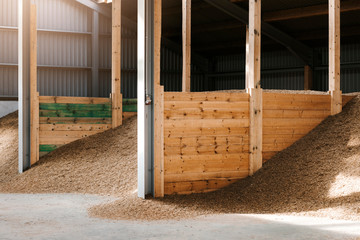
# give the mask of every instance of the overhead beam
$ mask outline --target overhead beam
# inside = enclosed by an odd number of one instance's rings
[[[328,4],[321,4],[317,5],[311,6],[306,7],[296,8],[284,10],[268,12],[263,13],[263,21],[269,22],[286,20],[302,18],[309,17],[325,15],[327,15],[329,12]],[[347,12],[351,11],[360,10],[360,1],[356,0],[350,0],[346,1],[341,1],[341,12]]]
[[[245,27],[245,24],[241,23],[238,21],[230,20],[232,21],[225,21],[207,24],[202,24],[194,26],[192,26],[192,35],[197,34],[208,32],[220,31],[228,29],[237,29],[243,27]],[[170,37],[181,35],[182,32],[180,28],[173,28],[175,29],[170,29],[165,32],[164,32],[163,36]]]
[[[262,20],[262,33],[277,42],[283,45],[290,51],[298,57],[307,65],[312,65],[312,49],[304,44],[293,38],[287,34],[267,23]],[[226,0],[203,0],[206,2],[220,10],[237,19],[245,24],[248,24],[248,19],[249,13],[235,4],[230,2]]]
[[[329,91],[331,95],[331,114],[334,115],[340,113],[342,110],[342,94],[340,88],[340,0],[329,0]]]
[[[191,90],[191,0],[182,0],[182,31],[183,61],[182,87],[182,91],[185,92],[190,92]]]
[[[97,3],[90,0],[77,0],[75,1],[90,8],[93,10],[94,10],[105,16],[111,17],[111,12],[112,12],[111,8],[110,8],[106,6],[97,4]]]

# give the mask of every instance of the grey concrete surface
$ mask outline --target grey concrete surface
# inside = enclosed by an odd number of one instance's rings
[[[18,102],[16,101],[0,101],[0,118],[4,116],[17,110],[18,108]]]
[[[175,221],[141,222],[127,221],[115,221],[90,218],[87,213],[87,209],[92,205],[114,200],[110,198],[88,195],[66,194],[0,194],[0,239],[111,239],[278,239],[355,239],[360,236],[360,222],[338,221],[326,219],[271,215],[216,215],[187,220]]]

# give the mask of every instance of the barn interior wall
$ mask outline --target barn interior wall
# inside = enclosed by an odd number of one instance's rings
[[[38,20],[38,88],[40,95],[65,96],[91,97],[92,93],[92,20],[93,14],[92,10],[72,0],[36,0]],[[18,62],[17,35],[17,0],[5,0],[0,2],[0,97],[17,97],[18,91],[18,79],[17,66]],[[122,34],[123,38],[122,53],[122,87],[125,98],[136,98],[136,67],[137,63],[136,54],[136,30],[123,24]],[[111,90],[111,17],[106,17],[100,14],[99,21],[99,97],[109,97]]]

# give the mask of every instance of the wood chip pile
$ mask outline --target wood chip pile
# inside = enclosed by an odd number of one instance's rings
[[[17,164],[17,114],[12,114],[0,120],[0,192],[17,193],[86,193],[116,196],[118,200],[114,202],[92,207],[89,211],[91,216],[114,219],[151,220],[178,219],[210,214],[237,213],[247,213],[286,214],[328,217],[340,219],[360,220],[360,97],[358,96],[349,103],[341,114],[328,118],[306,136],[287,149],[279,153],[266,163],[263,168],[252,177],[244,179],[216,192],[181,196],[168,196],[163,199],[154,199],[142,200],[136,197],[136,150],[136,118],[130,118],[122,127],[83,139],[56,150],[44,158],[33,168],[21,175],[16,174]]]

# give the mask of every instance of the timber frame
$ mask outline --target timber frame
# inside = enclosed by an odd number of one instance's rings
[[[191,92],[191,62],[200,62],[204,70],[209,68],[207,59],[191,51],[191,30],[200,32],[208,29],[191,28],[191,6],[195,7],[190,0],[182,0],[182,47],[183,59],[182,94],[166,93],[160,83],[161,71],[161,44],[166,43],[176,48],[181,47],[162,36],[162,0],[138,0],[138,160],[138,196],[144,198],[148,193],[160,198],[169,193],[194,192],[195,187],[204,190],[202,184],[222,187],[224,183],[213,178],[231,178],[230,182],[237,178],[255,174],[262,166],[267,143],[264,136],[269,129],[267,119],[269,115],[282,115],[277,111],[290,109],[272,109],[277,104],[285,99],[298,100],[298,96],[280,96],[264,93],[261,87],[261,35],[265,35],[286,47],[304,63],[305,89],[311,89],[312,81],[312,49],[298,40],[274,27],[271,23],[280,17],[275,13],[266,13],[261,19],[261,0],[249,0],[249,11],[239,8],[233,1],[221,0],[204,0],[204,4],[209,5],[234,18],[229,27],[246,26],[246,71],[246,94],[226,94],[208,93],[196,94]],[[37,47],[36,8],[33,1],[18,0],[19,12],[19,73],[19,172],[24,171],[39,160],[40,155],[39,150],[43,142],[41,132],[54,130],[45,125],[54,120],[48,115],[49,120],[44,120],[45,116],[40,114],[51,114],[49,107],[68,105],[79,103],[100,109],[101,113],[105,116],[99,131],[120,126],[123,119],[123,101],[121,91],[121,22],[130,20],[121,15],[121,0],[113,0],[111,11],[87,0],[76,0],[80,3],[96,9],[98,13],[107,15],[112,14],[112,90],[110,98],[102,99],[92,98],[80,99],[49,96],[40,96],[37,87]],[[182,176],[169,175],[166,171],[168,161],[184,162],[184,158],[165,158],[179,151],[179,156],[184,154],[183,150],[170,144],[185,146],[182,135],[194,122],[198,123],[200,135],[196,141],[212,142],[217,133],[225,129],[216,129],[209,133],[204,126],[212,126],[219,124],[236,136],[230,140],[226,138],[222,142],[241,141],[241,153],[249,154],[245,173],[233,172],[232,178],[221,172],[214,174],[212,179],[204,173],[197,175],[185,175],[195,181],[190,183]],[[329,93],[323,97],[303,97],[307,100],[299,106],[286,106],[301,109],[305,103],[314,101],[321,106],[322,115],[317,119],[340,113],[344,104],[349,99],[343,98],[340,85],[340,13],[356,8],[360,8],[359,4],[355,6],[349,1],[344,2],[344,9],[340,9],[340,0],[329,0],[327,12],[317,7],[305,7],[302,16],[307,16],[306,10],[314,16],[329,14]],[[179,104],[183,106],[197,106],[196,110],[185,110],[186,116],[207,117],[217,115],[222,105],[242,111],[229,111],[221,114],[220,119],[208,119],[204,121],[184,120],[177,109]],[[185,130],[166,143],[166,137],[171,138],[169,128],[179,126]],[[293,12],[284,10],[281,19],[291,19]],[[204,151],[187,138],[187,146],[196,147],[198,152]],[[232,148],[216,149],[212,152],[216,154],[221,151],[232,152]],[[92,65],[94,77],[99,64],[95,60]],[[240,127],[228,119],[230,115],[234,120],[239,119]],[[174,190],[185,186],[184,181],[192,190]],[[232,130],[227,124],[234,124],[241,129]],[[77,137],[86,137],[89,133],[76,133]],[[274,106],[268,103],[272,97],[276,103]],[[84,122],[91,125],[94,117]],[[94,22],[100,17],[94,12]],[[99,30],[94,29],[94,40]],[[71,129],[77,129],[76,120]],[[199,109],[201,114],[191,112]],[[249,138],[241,138],[240,133]],[[60,140],[64,145],[68,142]],[[222,162],[222,166],[230,167]],[[294,112],[283,111],[290,114]]]
[[[203,0],[207,3],[230,15],[246,25],[246,83],[246,93],[248,97],[248,104],[249,163],[248,176],[252,175],[262,167],[264,155],[268,160],[269,155],[263,151],[263,146],[267,146],[268,138],[265,143],[263,139],[268,132],[268,119],[263,126],[263,120],[276,113],[263,100],[264,95],[267,99],[272,98],[279,99],[297,99],[301,96],[280,96],[263,93],[260,76],[261,64],[261,35],[264,34],[284,45],[304,62],[304,90],[312,90],[312,49],[272,26],[270,23],[276,15],[265,14],[263,22],[261,16],[261,0],[249,0],[249,13],[238,7],[230,1],[224,0]],[[139,159],[140,162],[148,162],[139,166],[141,168],[150,164],[153,165],[152,191],[143,192],[138,196],[144,198],[146,193],[151,193],[156,197],[162,197],[166,194],[177,193],[185,193],[203,191],[207,187],[195,187],[194,182],[186,186],[186,176],[190,179],[198,179],[195,175],[185,175],[182,177],[173,179],[184,181],[184,185],[179,185],[179,182],[169,184],[168,165],[168,157],[171,153],[167,146],[174,146],[166,141],[174,140],[169,139],[169,125],[175,128],[177,120],[171,123],[170,119],[178,113],[169,110],[177,105],[169,105],[168,100],[173,104],[180,104],[183,99],[193,100],[205,98],[206,102],[211,99],[215,93],[191,94],[191,0],[182,0],[182,38],[183,66],[182,87],[183,95],[175,93],[164,93],[164,88],[160,84],[160,50],[162,35],[161,27],[162,13],[162,0],[153,0],[153,7],[146,7],[146,11],[154,16],[153,25],[154,35],[150,38],[153,42],[153,58],[150,58],[153,63],[153,71],[152,80],[154,84],[154,122],[152,126],[154,129],[153,162],[149,160]],[[328,6],[329,20],[329,98],[318,96],[314,98],[302,96],[312,102],[320,101],[320,105],[324,106],[324,116],[341,112],[343,104],[340,84],[340,0],[329,0]],[[147,185],[145,176],[139,176],[142,180],[139,186]],[[328,14],[317,10],[309,8],[313,14]],[[144,8],[144,0],[138,0],[139,8]],[[138,81],[147,81],[145,76],[141,76]],[[139,173],[144,173],[148,169],[139,169]],[[209,178],[206,186],[211,185]],[[267,116],[262,116],[265,110]],[[291,18],[290,11],[287,18]],[[138,51],[145,51],[139,47]],[[140,117],[139,121],[146,120]],[[149,142],[144,145],[151,146]],[[205,107],[200,108],[205,112]],[[269,151],[268,146],[264,151]],[[329,99],[331,104],[326,103]],[[139,101],[139,105],[144,104]],[[204,102],[200,102],[201,107]],[[346,97],[345,102],[349,101]],[[244,98],[239,96],[235,98]],[[284,12],[283,17],[287,14]]]
[[[98,98],[98,87],[94,86],[92,94],[94,98],[77,97],[39,96],[38,88],[37,73],[38,69],[37,62],[37,18],[36,5],[34,0],[18,0],[19,32],[18,38],[19,58],[18,78],[19,86],[19,160],[18,169],[20,173],[26,170],[39,161],[40,156],[48,153],[63,145],[84,137],[104,131],[111,128],[115,128],[122,125],[123,113],[123,102],[121,90],[121,0],[112,0],[112,90],[110,98]],[[78,0],[78,2],[94,9],[93,18],[93,45],[98,43],[98,36],[99,32],[98,27],[99,13],[106,15],[110,13],[106,9],[89,0]],[[97,82],[99,62],[93,60],[92,71],[92,82]],[[95,50],[93,58],[95,59],[98,54]],[[125,117],[133,114],[127,113]]]

